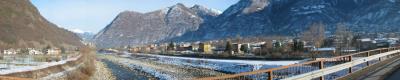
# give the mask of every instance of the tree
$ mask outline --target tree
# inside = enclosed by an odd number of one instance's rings
[[[293,39],[293,43],[292,47],[293,51],[303,51],[304,49],[304,44],[300,39],[296,38],[297,39]]]
[[[343,53],[341,51],[346,48],[348,49],[350,46],[353,40],[353,38],[352,40],[353,36],[351,32],[352,31],[349,31],[347,27],[343,24],[338,23],[336,28],[337,28],[335,33],[336,41],[336,48],[338,51],[336,52],[339,52],[339,55],[343,55]]]
[[[25,48],[23,49],[21,49],[19,53],[22,54],[29,54],[29,50]]]
[[[66,53],[66,51],[65,47],[61,46],[63,47],[60,47],[61,52],[62,54]]]
[[[46,47],[42,49],[42,52],[47,53],[47,50],[51,49],[51,47],[52,46],[48,45]]]
[[[175,50],[175,44],[171,41],[167,47],[167,50],[171,51],[169,50]]]
[[[231,53],[233,51],[232,44],[230,41],[227,41],[225,48],[226,46],[225,51],[226,52]]]
[[[250,52],[249,51],[249,46],[245,44],[243,46],[242,44],[240,50],[245,52],[246,53]]]
[[[272,43],[272,41],[268,40],[262,45],[261,46],[261,51],[260,55],[266,55],[272,53],[271,50],[272,52],[272,46],[273,48]]]
[[[310,26],[308,31],[304,32],[302,36],[302,40],[307,40],[305,41],[309,42],[316,47],[316,49],[320,48],[322,45],[324,41],[325,35],[325,25],[320,22],[321,23],[314,23]],[[318,51],[318,49],[316,53],[312,53],[311,56],[313,58],[315,58],[315,54],[320,52],[318,52]]]

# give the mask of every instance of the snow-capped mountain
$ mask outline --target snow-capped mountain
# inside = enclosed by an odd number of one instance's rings
[[[199,30],[185,34],[183,37],[176,38],[175,40],[185,41],[192,40],[206,40],[239,36],[254,36],[277,35],[295,35],[300,33],[305,30],[307,30],[310,24],[321,22],[328,26],[325,28],[329,31],[334,31],[337,23],[342,23],[349,27],[352,30],[362,32],[383,32],[392,31],[390,32],[400,31],[399,27],[400,15],[400,0],[242,0],[231,6],[216,18],[200,26]]]
[[[171,38],[180,36],[190,31],[195,31],[199,28],[200,24],[207,20],[211,19],[217,16],[218,14],[210,9],[202,7],[198,5],[191,8],[189,8],[179,2],[178,4],[172,6],[167,8],[146,13],[142,13],[131,11],[126,11],[121,13],[105,28],[97,34],[94,38],[95,42],[98,47],[116,47],[130,45],[137,45],[157,42],[163,40],[171,39]]]
[[[142,44],[163,41],[192,41],[205,40],[220,39],[239,36],[257,36],[280,35],[287,35],[292,36],[297,35],[308,29],[309,26],[314,23],[322,23],[326,25],[325,29],[330,32],[334,32],[337,24],[341,23],[348,27],[354,31],[367,33],[372,32],[400,32],[400,26],[400,0],[240,0],[239,2],[231,6],[221,14],[216,11],[198,5],[188,8],[181,4],[178,4],[165,9],[143,14],[135,12],[125,12],[120,14],[112,23],[96,36],[97,42],[103,45],[113,45],[113,43],[122,44]]]
[[[194,13],[201,17],[202,17],[202,19],[206,21],[209,20],[210,20],[216,17],[220,14],[221,14],[221,11],[215,10],[216,9],[207,8],[203,6],[199,5],[194,5],[194,6],[190,8]]]

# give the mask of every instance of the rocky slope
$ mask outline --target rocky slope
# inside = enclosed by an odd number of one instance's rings
[[[277,35],[295,35],[300,33],[305,30],[307,30],[310,24],[314,23],[321,22],[328,26],[325,28],[332,33],[335,29],[335,25],[339,23],[343,23],[351,29],[355,31],[364,32],[385,32],[389,31],[393,32],[400,31],[399,27],[400,15],[400,0],[242,0],[233,5],[216,18],[208,23],[202,24],[199,30],[187,33],[181,37],[175,38],[175,40],[185,41],[198,40],[205,40],[241,36],[254,36]]]
[[[180,36],[189,31],[194,31],[198,29],[201,23],[208,20],[215,18],[218,14],[209,9],[203,7],[198,5],[189,8],[179,3],[175,5],[164,9],[146,13],[142,13],[131,11],[126,11],[121,13],[107,26],[94,37],[95,42],[97,46],[101,48],[110,47],[117,47],[129,45],[137,45],[157,42],[162,40],[166,40],[170,39],[174,37]]]
[[[48,45],[59,47],[63,46],[66,47],[74,47],[82,45],[79,38],[75,34],[64,29],[58,27],[54,24],[51,23],[42,17],[36,8],[31,4],[29,0],[1,0],[0,3],[0,50],[4,49],[13,48],[23,48],[30,47],[43,48]]]

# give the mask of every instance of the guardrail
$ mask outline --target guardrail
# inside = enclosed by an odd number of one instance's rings
[[[31,80],[33,79],[26,78],[12,77],[0,76],[0,80]]]
[[[377,63],[384,60],[392,57],[400,53],[399,47],[392,47],[390,48],[383,48],[366,51],[356,53],[347,55],[330,58],[321,59],[302,63],[283,66],[276,68],[267,69],[241,73],[214,77],[199,78],[198,80],[243,80],[252,79],[259,80],[263,79],[274,80],[279,79],[292,80],[317,79],[323,80],[324,79],[335,79],[369,66],[372,64]]]

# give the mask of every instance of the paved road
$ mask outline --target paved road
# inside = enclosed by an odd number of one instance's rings
[[[386,78],[385,80],[399,80],[400,78],[400,68],[398,69]]]

